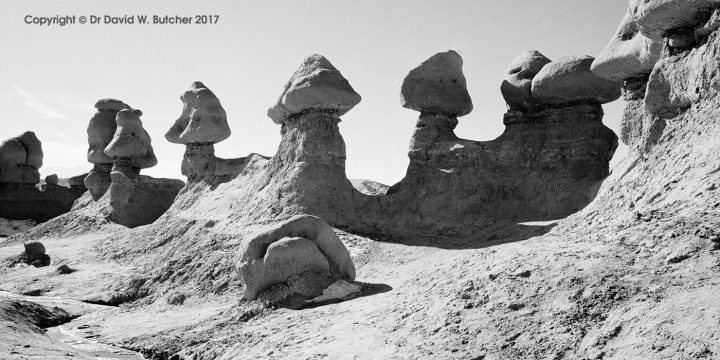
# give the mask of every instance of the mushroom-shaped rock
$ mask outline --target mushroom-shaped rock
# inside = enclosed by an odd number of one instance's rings
[[[445,114],[455,116],[463,116],[471,112],[473,105],[466,87],[466,80],[462,70],[463,62],[462,57],[456,52],[451,50],[446,52],[436,54],[423,62],[417,67],[409,72],[403,82],[401,90],[401,103],[403,107],[421,112]]]
[[[552,61],[537,51],[530,51],[521,55],[508,66],[504,73],[505,78],[501,86],[501,92],[507,104],[512,107],[527,107],[538,102],[532,98],[531,91],[532,81],[536,74],[547,64]]]
[[[165,135],[165,138],[172,143],[187,144],[194,143],[217,143],[226,139],[230,136],[231,132],[227,122],[227,115],[219,100],[212,91],[205,86],[202,82],[196,81],[190,87],[180,98],[183,103],[183,108],[182,113]]]
[[[658,60],[662,49],[662,41],[653,40],[641,34],[631,14],[628,12],[625,16],[615,35],[610,42],[592,63],[591,68],[592,72],[601,77],[613,80],[623,80],[651,73],[653,67]]]
[[[116,118],[117,114],[120,110],[131,109],[126,103],[116,99],[109,98],[96,101],[95,107],[98,111],[92,117],[88,125],[87,131],[89,148],[87,156],[88,162],[95,164],[104,164],[111,163],[112,159],[104,153],[104,150],[113,138],[116,130]]]
[[[312,297],[320,295],[325,287],[337,279],[355,280],[355,268],[347,250],[333,230],[326,222],[317,217],[309,215],[299,215],[279,224],[275,225],[246,242],[240,252],[238,270],[244,289],[244,298],[255,299],[264,291],[275,285],[287,285],[293,294],[305,297]]]
[[[35,169],[42,167],[43,161],[43,154],[41,141],[37,137],[33,131],[28,131],[15,138],[25,147],[27,154],[25,165],[29,166]]]
[[[607,103],[618,99],[621,94],[621,83],[597,76],[589,69],[595,58],[588,56],[581,57],[573,56],[567,56],[545,65],[535,77],[532,82],[531,92],[533,97],[545,103],[554,104],[560,104],[578,101],[596,101],[600,103]]]
[[[142,126],[142,122],[135,112],[125,109],[117,113],[116,121],[117,128],[113,138],[105,149],[105,154],[114,159],[132,159],[132,167],[141,168],[151,167],[157,164],[157,161],[152,150],[150,137]]]
[[[637,23],[639,29],[644,35],[656,40],[660,40],[667,35],[667,32],[673,30],[693,27],[701,23],[709,9],[720,5],[720,0],[630,0],[630,13]]]
[[[341,117],[361,101],[361,97],[337,69],[324,56],[315,54],[307,57],[286,84],[282,93],[273,107],[269,108],[267,114],[276,124],[283,124],[290,115],[301,113],[306,110],[315,109],[335,112]]]
[[[19,165],[25,164],[27,153],[25,148],[16,138],[11,138],[0,143],[0,182],[15,183],[19,183],[23,182],[23,170]]]

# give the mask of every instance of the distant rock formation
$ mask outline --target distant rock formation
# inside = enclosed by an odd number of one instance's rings
[[[85,191],[84,187],[72,189],[51,182],[44,185],[40,190],[37,186],[40,181],[39,170],[43,163],[43,157],[42,144],[33,131],[28,131],[16,137],[8,139],[0,143],[0,217],[15,220],[29,219],[44,221],[69,211],[74,201]]]
[[[127,109],[131,110],[130,106],[119,100],[110,98],[106,98],[96,102],[95,107],[97,111],[90,120],[87,130],[88,142],[89,146],[87,156],[88,162],[95,165],[83,182],[94,199],[98,199],[106,192],[110,185],[110,173],[113,161],[112,158],[105,154],[105,149],[112,140],[117,128],[116,118],[117,114],[120,110]]]
[[[318,217],[307,215],[299,215],[281,223],[272,226],[263,232],[245,241],[239,252],[239,262],[237,268],[243,286],[245,298],[251,300],[261,297],[264,301],[277,302],[284,302],[296,299],[309,299],[320,295],[327,286],[339,279],[355,280],[355,268],[347,250],[334,231],[329,225]]]
[[[100,202],[101,213],[114,222],[130,227],[134,227],[151,223],[163,214],[171,205],[177,194],[184,185],[183,181],[172,179],[157,179],[139,174],[142,169],[155,166],[157,162],[149,135],[142,126],[142,112],[116,99],[101,99],[95,105],[97,111],[88,124],[88,161],[95,165],[84,181],[94,202]],[[84,201],[77,206],[87,206],[88,202]]]
[[[43,154],[41,144],[34,132],[28,131],[16,137],[3,141],[0,145],[0,182],[11,183],[36,184],[40,182],[40,176],[38,170],[42,165]]]
[[[354,188],[363,194],[375,196],[380,195],[385,195],[389,188],[389,186],[372,180],[360,179],[349,179]]]

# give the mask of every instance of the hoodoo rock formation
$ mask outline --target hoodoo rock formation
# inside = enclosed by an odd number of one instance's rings
[[[606,50],[589,66],[590,58],[565,58],[553,62],[536,52],[526,53],[509,67],[501,89],[509,108],[504,116],[505,133],[493,141],[460,140],[453,132],[459,117],[472,109],[462,78],[462,61],[455,52],[440,53],[410,73],[402,90],[402,105],[421,112],[410,145],[408,170],[404,180],[371,196],[356,191],[344,176],[345,148],[337,123],[360,100],[341,74],[319,55],[310,57],[293,76],[269,114],[281,127],[282,142],[272,159],[253,154],[228,167],[228,175],[204,174],[201,165],[164,215],[146,226],[131,228],[99,220],[113,210],[108,200],[117,192],[149,187],[147,177],[115,170],[109,190],[98,200],[83,195],[72,211],[0,242],[0,254],[17,256],[26,241],[41,241],[55,264],[68,264],[75,272],[64,276],[50,268],[11,267],[0,270],[0,288],[13,294],[52,294],[23,298],[73,310],[73,320],[57,330],[138,350],[158,358],[226,359],[347,357],[481,359],[712,359],[720,354],[719,330],[720,206],[720,79],[718,73],[720,4],[714,1],[632,0],[630,13]],[[0,345],[22,357],[37,349],[20,345],[32,341],[48,346],[55,358],[67,357],[69,344],[19,327],[45,311],[5,301],[0,317]],[[617,97],[620,80],[625,104],[622,139],[634,149],[609,174],[608,165],[618,139],[602,122],[602,104]],[[341,288],[360,290],[351,302],[300,311],[271,307],[303,304],[310,297],[346,301]],[[28,164],[16,145],[14,152],[0,156],[4,164]],[[183,104],[201,109],[206,105],[189,105],[206,88],[195,84]],[[108,304],[129,303],[117,312],[67,299]],[[215,97],[198,113],[220,114]],[[555,219],[551,225],[516,224],[520,221]],[[140,156],[143,151],[117,152],[117,158]],[[122,190],[116,183],[132,183],[135,188]],[[189,128],[181,122],[177,138]],[[114,129],[101,150],[113,141]],[[128,122],[141,123],[125,112]],[[96,159],[110,165],[117,159]],[[143,197],[158,196],[149,189]]]
[[[70,188],[53,184],[47,184],[41,190],[36,186],[40,181],[39,169],[43,164],[43,157],[42,144],[33,132],[29,131],[16,137],[8,139],[0,143],[0,218],[15,219],[33,219],[39,221],[44,221],[69,211],[75,199],[82,194],[84,188],[71,190]]]
[[[105,148],[104,152],[113,162],[112,170],[110,174],[111,182],[108,197],[110,211],[108,216],[110,220],[129,227],[144,225],[153,222],[169,208],[179,191],[185,185],[182,181],[171,179],[157,179],[140,175],[140,169],[151,167],[157,164],[149,136],[142,126],[142,122],[139,117],[141,113],[127,109],[122,109],[116,113],[116,130],[113,137]]]
[[[110,174],[112,167],[113,159],[104,152],[106,147],[112,140],[117,128],[116,118],[119,111],[126,109],[132,110],[130,106],[119,100],[110,98],[106,98],[96,102],[95,107],[97,111],[90,120],[87,130],[88,144],[87,160],[94,165],[92,170],[85,179],[84,183],[90,193],[94,199],[98,199],[106,192],[110,185]],[[139,116],[141,112],[137,110]]]
[[[559,218],[579,210],[591,201],[598,184],[609,172],[609,162],[617,145],[617,138],[612,131],[603,125],[601,104],[619,97],[620,84],[593,75],[589,70],[591,58],[569,58],[553,63],[536,51],[521,55],[508,69],[501,88],[510,108],[504,119],[506,130],[497,140],[483,142],[460,139],[454,133],[458,114],[465,114],[473,108],[464,87],[461,58],[453,51],[438,54],[411,72],[406,79],[414,85],[403,84],[402,104],[407,104],[406,99],[418,98],[409,91],[423,94],[424,99],[446,99],[451,106],[445,107],[441,103],[419,102],[412,108],[421,112],[410,146],[410,163],[405,178],[390,188],[385,195],[367,201],[362,212],[379,215],[364,225],[364,231],[375,228],[381,233],[393,233],[403,236],[416,236],[423,234],[468,236],[479,229],[500,221],[538,220]],[[435,83],[425,81],[426,89],[418,88],[416,78],[435,78]],[[442,63],[442,72],[428,65]],[[532,92],[538,88],[538,97]]]
[[[240,249],[240,259],[237,268],[244,291],[244,298],[252,300],[260,297],[264,300],[275,302],[293,301],[293,299],[308,299],[321,295],[324,289],[336,280],[355,280],[355,268],[347,250],[331,227],[321,219],[311,215],[300,215],[273,226],[259,234],[248,239]]]
[[[187,177],[189,182],[206,179],[212,182],[217,178],[224,179],[236,176],[246,158],[234,159],[221,159],[214,156],[214,145],[228,138],[231,133],[227,120],[227,115],[219,100],[212,91],[201,82],[193,82],[190,87],[180,98],[183,104],[182,113],[165,135],[166,140],[174,143],[187,145],[181,167],[181,173]]]
[[[250,206],[257,215],[281,219],[300,214],[310,214],[318,216],[336,226],[357,222],[355,215],[355,205],[361,202],[362,194],[355,190],[345,174],[345,144],[339,130],[340,116],[346,113],[359,103],[361,99],[340,72],[322,55],[313,55],[306,58],[287,83],[279,99],[268,111],[268,116],[276,123],[281,124],[281,141],[276,154],[264,166],[264,170],[252,180]]]

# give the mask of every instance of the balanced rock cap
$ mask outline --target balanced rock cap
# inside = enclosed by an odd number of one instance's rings
[[[112,158],[126,158],[131,159],[136,158],[140,158],[147,155],[150,142],[150,138],[142,127],[142,121],[130,110],[126,109],[118,112],[116,119],[117,128],[113,138],[105,149],[105,154]]]
[[[517,58],[508,66],[504,73],[505,78],[501,86],[501,92],[507,104],[513,107],[526,107],[538,102],[532,98],[531,91],[532,81],[536,74],[547,64],[552,61],[537,51],[528,51]]]
[[[403,82],[401,90],[401,103],[403,107],[422,112],[441,113],[456,116],[462,116],[471,112],[473,107],[472,102],[466,87],[466,80],[462,71],[463,61],[460,55],[452,50],[436,54],[423,62],[417,67],[409,72]]]
[[[662,40],[668,30],[691,27],[701,23],[703,12],[720,5],[720,0],[630,0],[630,11],[640,30],[646,36],[655,40]]]
[[[172,143],[184,144],[197,143],[217,143],[226,139],[230,136],[231,132],[227,122],[227,115],[219,100],[212,91],[205,86],[202,82],[196,81],[190,87],[180,98],[183,103],[183,109],[181,114],[172,127],[165,133],[165,138]]]
[[[546,104],[561,104],[575,101],[588,100],[596,101],[600,103],[607,103],[620,98],[622,83],[599,77],[589,70],[594,58],[589,56],[566,56],[544,66],[532,81],[531,93],[533,97]]]
[[[628,11],[611,41],[592,63],[591,67],[591,71],[601,77],[613,80],[623,80],[645,74],[649,74],[658,60],[663,46],[662,42],[657,40],[653,40],[640,33],[636,23],[629,11]]]
[[[309,109],[331,110],[342,116],[350,110],[361,101],[361,97],[337,69],[324,56],[315,54],[307,57],[286,84],[282,93],[275,104],[268,110],[267,114],[275,123],[280,124],[284,123],[288,116],[299,113]]]

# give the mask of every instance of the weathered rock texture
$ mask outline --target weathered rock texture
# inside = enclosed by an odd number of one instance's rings
[[[599,76],[613,80],[619,81],[644,75],[650,73],[660,56],[663,46],[662,41],[649,38],[641,34],[631,13],[628,11],[614,36],[604,50],[597,57],[593,62],[591,66],[592,72]]]
[[[204,179],[210,182],[231,178],[237,175],[245,161],[245,158],[235,159],[222,159],[214,156],[214,144],[222,141],[229,137],[231,133],[227,120],[227,115],[219,100],[212,91],[205,86],[202,82],[196,81],[190,87],[180,98],[183,104],[183,109],[181,115],[167,132],[164,137],[172,143],[185,144],[186,148],[181,167],[181,173],[187,177],[189,182],[199,181]]]
[[[84,192],[84,188],[73,190],[65,186],[49,183],[40,188],[36,186],[40,181],[39,169],[43,163],[43,154],[41,142],[33,132],[28,131],[19,136],[3,141],[0,145],[0,217],[13,220],[29,219],[44,221],[69,211],[74,201]]]
[[[642,154],[647,153],[660,140],[667,125],[667,120],[678,116],[706,97],[712,95],[719,78],[715,70],[720,64],[716,58],[712,44],[717,36],[716,31],[720,26],[720,12],[710,8],[720,4],[709,1],[632,1],[630,11],[633,17],[624,19],[621,27],[644,29],[646,34],[653,37],[653,43],[665,44],[665,48],[657,51],[660,60],[650,57],[646,57],[647,53],[639,52],[615,53],[607,50],[616,46],[612,40],[604,52],[608,54],[606,62],[645,63],[652,66],[651,71],[645,71],[643,67],[627,68],[605,66],[597,61],[592,66],[603,68],[598,74],[610,78],[625,78],[623,89],[623,96],[626,102],[621,128],[621,140]]]
[[[720,6],[720,1],[716,0],[630,0],[630,10],[629,10],[636,22],[638,27],[643,34],[653,39],[659,40],[667,36],[669,31],[680,29],[694,28],[704,22],[712,8]]]
[[[238,272],[244,289],[244,298],[253,300],[264,292],[268,293],[263,297],[275,301],[284,301],[291,297],[312,298],[322,294],[323,289],[338,279],[355,280],[355,268],[347,250],[333,230],[326,222],[314,216],[300,215],[273,226],[245,242],[239,252]]]
[[[462,71],[463,60],[457,52],[451,50],[446,52],[434,55],[409,72],[405,78],[401,90],[401,103],[403,107],[426,113],[438,113],[456,116],[463,116],[471,112],[473,107],[472,102],[466,87],[466,80]]]
[[[315,54],[306,58],[287,83],[282,93],[275,104],[267,112],[268,116],[277,124],[284,124],[288,117],[310,109],[327,111],[342,116],[360,102],[361,98],[342,75],[325,57]]]

